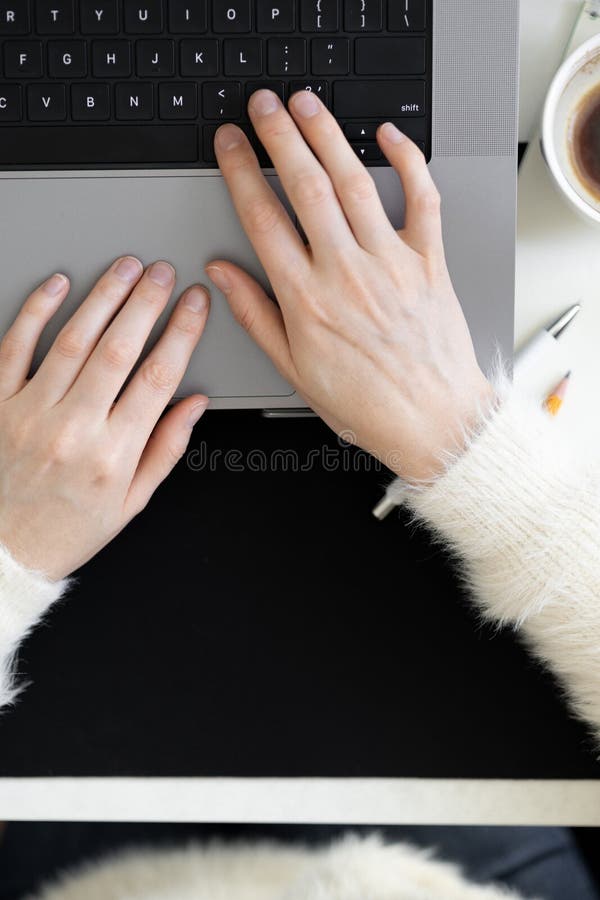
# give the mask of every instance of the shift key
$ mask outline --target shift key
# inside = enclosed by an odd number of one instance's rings
[[[343,119],[350,118],[395,118],[407,116],[425,116],[425,81],[374,81],[335,81],[333,111],[335,116]]]

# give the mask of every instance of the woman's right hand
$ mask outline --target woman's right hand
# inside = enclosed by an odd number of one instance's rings
[[[421,151],[389,122],[377,131],[379,145],[402,182],[406,199],[406,227],[396,232],[385,213],[372,178],[354,152],[333,116],[313,93],[300,91],[291,98],[288,112],[275,93],[262,90],[253,95],[248,106],[252,124],[275,167],[309,242],[306,246],[265,177],[245,133],[232,124],[222,125],[215,138],[217,157],[242,224],[270,280],[278,306],[271,301],[257,281],[230,261],[214,260],[206,269],[210,278],[224,292],[238,321],[270,356],[281,373],[336,432],[374,454],[398,474],[415,481],[428,481],[443,469],[445,452],[458,450],[464,440],[464,432],[477,422],[480,410],[493,402],[493,391],[477,363],[469,331],[447,269],[444,253],[439,197]]]
[[[175,270],[166,262],[155,262],[146,272],[138,259],[123,256],[110,267],[59,334],[37,372],[27,381],[34,352],[42,331],[69,292],[68,278],[55,274],[30,295],[0,344],[0,541],[19,563],[58,580],[85,563],[115,536],[144,506],[185,450],[193,427],[208,405],[208,398],[198,394],[180,402],[158,421],[177,388],[203,330],[209,310],[209,293],[200,285],[185,290],[159,340],[122,393],[120,393],[175,285]]]

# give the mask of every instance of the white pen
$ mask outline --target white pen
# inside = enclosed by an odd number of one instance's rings
[[[568,309],[555,321],[541,330],[514,355],[514,367],[521,375],[525,369],[535,369],[541,358],[553,350],[556,342],[572,322],[581,310],[581,304],[576,303]]]

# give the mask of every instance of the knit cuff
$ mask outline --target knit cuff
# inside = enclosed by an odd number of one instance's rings
[[[70,583],[67,579],[56,582],[52,582],[40,573],[26,568],[18,563],[4,546],[0,545],[0,708],[14,700],[20,689],[15,687],[14,678],[15,655],[19,645],[31,630],[41,619],[50,606],[63,595]]]
[[[552,547],[559,554],[565,551],[564,517],[572,504],[572,459],[556,424],[534,399],[502,379],[497,385],[498,405],[482,415],[476,427],[465,437],[465,449],[445,455],[443,472],[429,485],[412,485],[399,478],[390,485],[387,496],[394,502],[405,506],[413,512],[415,520],[428,526],[437,538],[457,554],[464,564],[465,578],[487,615],[502,622],[520,623],[539,610],[547,598],[545,556]],[[553,567],[553,594],[562,587],[556,584],[556,567]]]

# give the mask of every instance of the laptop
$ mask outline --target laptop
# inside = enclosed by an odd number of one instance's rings
[[[450,271],[470,325],[481,365],[487,369],[497,346],[511,356],[513,324],[518,59],[518,0],[273,0],[0,0],[0,269],[2,273],[1,333],[6,329],[29,290],[57,269],[70,275],[72,292],[39,344],[38,362],[59,328],[105,268],[120,254],[135,254],[146,263],[166,257],[178,270],[176,297],[187,284],[204,279],[203,265],[213,257],[226,257],[242,265],[268,286],[261,268],[239,224],[215,160],[212,138],[222,121],[238,122],[254,138],[246,111],[248,96],[261,86],[276,90],[285,102],[294,90],[314,90],[334,113],[357,154],[371,170],[391,219],[399,228],[404,214],[400,180],[381,157],[373,136],[380,121],[392,120],[422,147],[442,196],[446,246]],[[199,390],[211,395],[213,408],[266,408],[292,411],[304,404],[233,319],[224,298],[214,289],[210,322],[181,386],[180,395]],[[256,143],[266,176],[289,208],[269,160]]]

